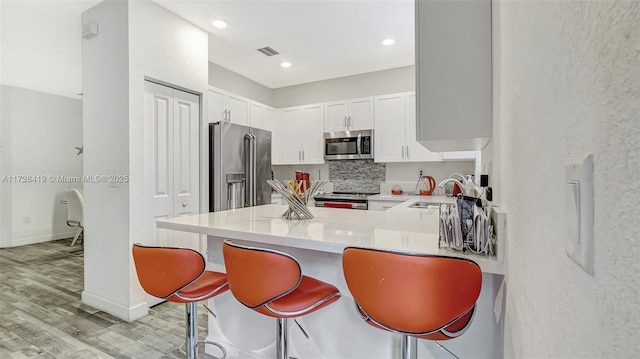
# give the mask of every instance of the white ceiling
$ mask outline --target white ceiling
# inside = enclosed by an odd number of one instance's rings
[[[81,13],[101,1],[95,0],[75,0],[71,1],[49,0],[28,1],[24,0],[0,0],[0,61],[0,83],[79,99],[77,94],[82,92],[82,61]]]
[[[153,0],[157,3],[209,32],[209,61],[233,71],[271,88],[275,88],[410,65],[414,64],[414,0],[343,0],[339,1],[317,0],[290,0],[272,1],[266,0],[234,1],[212,0],[207,1],[171,0]],[[256,50],[269,45],[281,54],[269,58]],[[224,29],[213,28],[211,21],[215,19],[224,20],[229,25]],[[380,41],[388,37],[395,39],[395,45],[383,46]],[[290,61],[293,65],[286,69],[279,66],[281,61]]]
[[[200,0],[153,0],[157,3],[209,32],[209,60],[271,88],[275,88],[410,65],[414,64],[414,33],[413,0],[283,0],[279,1],[255,0],[246,1]],[[82,89],[81,40],[81,13],[101,1],[93,0],[0,0],[0,83],[77,98]],[[267,57],[255,50],[267,45],[279,51],[280,55]],[[229,24],[225,30],[215,29],[209,22],[214,19],[223,19]],[[387,47],[380,44],[385,37],[395,38],[396,44]],[[294,65],[287,69],[281,68],[279,63],[286,60]]]

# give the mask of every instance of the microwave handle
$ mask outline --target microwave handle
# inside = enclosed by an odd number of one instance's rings
[[[357,153],[360,157],[361,153],[361,141],[362,143],[361,137],[362,137],[361,133],[358,133],[357,140]]]

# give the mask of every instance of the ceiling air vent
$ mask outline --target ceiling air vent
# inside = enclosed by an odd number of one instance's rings
[[[257,49],[257,50],[267,56],[272,56],[277,55],[280,53],[270,47],[265,47]]]

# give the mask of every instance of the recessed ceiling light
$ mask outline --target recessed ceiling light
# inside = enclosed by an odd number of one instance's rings
[[[387,46],[391,45],[395,43],[395,40],[388,38],[390,39],[386,39],[382,41],[382,44],[386,46]]]
[[[282,62],[281,65],[284,69],[285,68],[291,67],[292,64],[289,62]]]
[[[222,28],[226,28],[227,25],[226,22],[225,22],[221,20],[215,20],[211,22],[214,27],[222,29]]]

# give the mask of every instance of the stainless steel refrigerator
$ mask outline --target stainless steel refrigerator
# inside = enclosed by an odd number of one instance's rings
[[[263,130],[221,121],[209,125],[209,174],[210,182],[209,195],[211,212],[267,204],[271,204],[271,188],[266,182],[271,176],[271,132]]]

